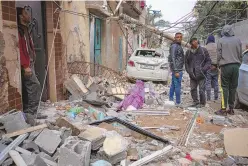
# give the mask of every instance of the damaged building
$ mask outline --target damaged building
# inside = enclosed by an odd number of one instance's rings
[[[68,64],[76,61],[102,65],[121,73],[125,68],[128,57],[132,51],[145,43],[144,35],[132,26],[128,26],[113,18],[121,12],[135,19],[145,22],[146,11],[145,8],[145,1],[127,1],[123,3],[117,8],[120,1],[26,1],[1,1],[0,10],[0,64],[0,84],[1,88],[0,99],[0,112],[3,113],[12,109],[22,110],[21,80],[20,75],[21,71],[19,58],[17,21],[16,16],[16,7],[25,7],[31,17],[31,22],[32,36],[37,57],[35,68],[38,79],[44,87],[42,98],[43,101],[50,100],[54,102],[61,100],[66,99],[65,93],[64,82],[68,77]],[[92,76],[96,75],[100,71],[95,67],[91,67],[85,72]]]

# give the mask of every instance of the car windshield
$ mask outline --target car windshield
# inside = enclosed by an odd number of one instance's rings
[[[244,52],[242,63],[248,65],[248,50],[245,54]]]
[[[149,57],[160,58],[163,56],[161,54],[154,52],[156,51],[148,50],[139,50],[137,51],[135,56],[144,57]]]

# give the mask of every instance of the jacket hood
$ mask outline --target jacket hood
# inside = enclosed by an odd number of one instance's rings
[[[225,25],[222,30],[222,36],[226,36],[229,37],[234,36],[234,33],[231,25]]]
[[[207,40],[206,44],[211,43],[215,43],[215,37],[213,35],[209,35],[207,39]]]

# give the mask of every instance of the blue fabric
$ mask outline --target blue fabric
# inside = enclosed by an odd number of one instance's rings
[[[207,43],[205,44],[211,43],[215,43],[215,37],[213,35],[209,35],[207,39]]]
[[[174,101],[174,92],[176,95],[176,104],[180,104],[181,102],[181,84],[183,73],[184,72],[179,72],[180,76],[181,77],[177,78],[176,79],[175,74],[176,73],[172,72],[172,77],[170,91],[169,95],[169,99],[170,101]]]

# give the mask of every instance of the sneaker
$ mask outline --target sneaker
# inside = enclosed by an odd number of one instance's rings
[[[195,107],[197,108],[201,108],[205,107],[206,104],[199,104]]]
[[[227,112],[228,114],[233,115],[235,114],[233,109],[229,109]]]
[[[227,111],[222,109],[219,110],[215,112],[216,115],[227,116]]]

